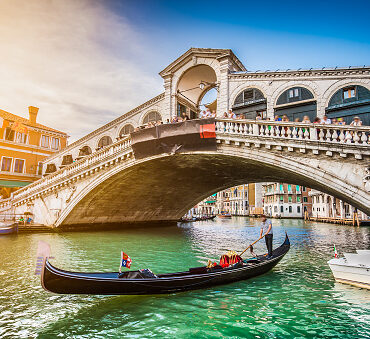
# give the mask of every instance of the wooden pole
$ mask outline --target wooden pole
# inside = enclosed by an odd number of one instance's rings
[[[360,225],[359,216],[358,218],[358,214],[356,211],[356,218],[358,228]]]
[[[263,238],[265,235],[264,235],[258,239],[248,246],[240,255],[241,256],[253,245]]]

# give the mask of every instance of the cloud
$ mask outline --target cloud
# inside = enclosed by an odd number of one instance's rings
[[[66,132],[71,135],[71,142],[156,95],[162,91],[162,80],[155,73],[149,74],[140,63],[147,54],[144,39],[123,17],[115,14],[100,1],[89,0],[7,0],[0,2],[0,40],[1,52],[0,75],[0,108],[19,115],[27,116],[27,106],[32,105],[40,107],[38,119],[39,122]]]

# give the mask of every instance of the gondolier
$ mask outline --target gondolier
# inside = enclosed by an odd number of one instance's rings
[[[272,227],[272,223],[270,219],[267,219],[266,215],[261,215],[261,221],[262,219],[260,235],[261,239],[264,235],[268,253],[268,259],[271,258],[272,254],[273,233]]]

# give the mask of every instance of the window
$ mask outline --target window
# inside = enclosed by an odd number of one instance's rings
[[[291,192],[292,191],[292,187],[289,183],[288,185],[288,192]]]
[[[306,192],[306,187],[304,186],[302,186],[302,191],[305,192]]]
[[[347,88],[343,89],[343,98],[344,100],[348,99],[353,98],[356,96],[356,92],[355,87],[349,87],[351,88]]]
[[[5,130],[5,140],[12,141],[14,141],[15,134],[14,130],[13,130],[9,127],[8,126]]]
[[[154,111],[147,113],[143,120],[143,124],[148,124],[148,123],[153,121],[157,122],[158,121],[162,121],[162,117],[161,116],[158,112]]]
[[[14,172],[19,173],[23,173],[24,164],[24,160],[22,159],[15,159],[14,168]]]
[[[280,201],[283,202],[283,195],[280,195]]]
[[[283,213],[284,211],[284,207],[282,206],[280,206],[280,212]]]
[[[181,116],[183,114],[181,113],[186,113],[186,107],[183,105],[179,103],[178,102],[177,109],[177,116]],[[152,121],[154,120],[149,120]],[[155,121],[157,121],[156,119]]]
[[[49,136],[43,135],[42,134],[41,141],[41,146],[47,148],[49,148]]]
[[[121,130],[119,136],[121,138],[122,138],[129,135],[134,131],[134,126],[130,124],[126,124]]]
[[[26,143],[27,141],[27,134],[19,132],[18,131],[16,138],[16,142],[21,143]]]
[[[99,140],[98,144],[98,148],[101,148],[109,145],[112,144],[112,140],[110,136],[104,136]]]
[[[274,206],[274,211],[276,214],[277,210],[277,206]]]
[[[292,201],[292,196],[288,196],[288,202],[291,203]]]
[[[52,139],[51,148],[57,150],[59,149],[59,138],[57,138],[53,137]]]
[[[280,191],[283,191],[283,184],[280,184],[279,188],[280,186]]]
[[[10,171],[11,169],[12,158],[4,157],[3,156],[2,161],[1,171]]]
[[[301,202],[301,197],[299,196],[297,196],[297,202]]]
[[[290,89],[288,92],[289,99],[290,98],[299,97],[299,88],[292,88],[294,89]]]
[[[297,206],[297,213],[301,213],[301,207],[299,206]]]
[[[79,151],[79,157],[81,156],[85,156],[91,154],[92,152],[90,147],[86,145],[87,146],[82,147]]]
[[[303,197],[303,202],[307,203],[308,202],[308,198],[307,197]]]
[[[300,190],[300,186],[298,185],[296,185],[296,191],[299,192]]]
[[[289,206],[289,210],[288,208],[289,213],[292,213],[292,206]]]

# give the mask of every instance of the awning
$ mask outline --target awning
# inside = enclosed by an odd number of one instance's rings
[[[0,187],[23,187],[29,185],[31,182],[16,181],[6,180],[0,180]]]

